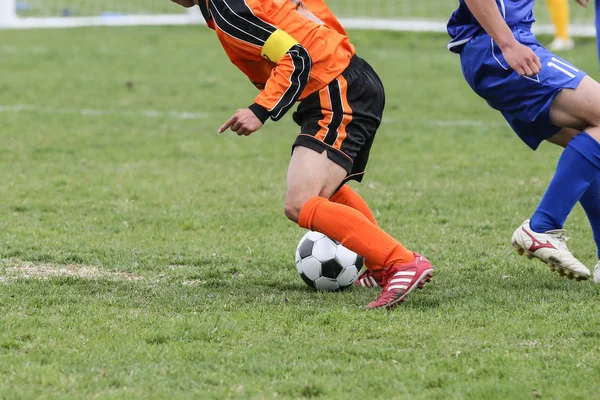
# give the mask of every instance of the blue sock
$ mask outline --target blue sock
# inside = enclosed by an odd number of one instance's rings
[[[592,228],[594,238],[598,251],[598,257],[600,260],[600,173],[590,184],[590,186],[580,199],[580,203],[585,211]]]
[[[573,138],[564,150],[558,162],[554,176],[540,203],[531,218],[530,225],[532,230],[539,233],[562,228],[567,217],[575,205],[590,186],[591,182],[595,179],[600,171],[600,144],[587,133],[582,132]]]

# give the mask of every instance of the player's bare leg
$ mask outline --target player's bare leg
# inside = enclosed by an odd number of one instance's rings
[[[336,190],[345,178],[347,174],[344,168],[329,160],[325,151],[320,154],[310,149],[298,146],[294,149],[288,169],[287,180],[287,188],[285,202],[285,213],[288,218],[294,222],[298,223],[298,217],[303,206],[311,198],[317,196],[324,197],[328,199],[334,194]]]
[[[293,153],[288,172],[285,212],[287,217],[305,228],[318,231],[337,241],[341,242],[344,246],[386,268],[382,293],[375,302],[369,304],[368,308],[391,308],[403,301],[415,289],[421,287],[432,278],[433,267],[427,259],[407,249],[357,210],[328,200],[346,177],[348,172],[328,158],[326,152],[319,153],[304,147],[296,147]]]
[[[580,132],[584,131],[600,142],[600,84],[590,77],[586,75],[576,89],[564,89],[558,94],[552,104],[550,115],[553,124],[565,128],[570,128]],[[564,135],[569,133],[562,132],[558,132]]]

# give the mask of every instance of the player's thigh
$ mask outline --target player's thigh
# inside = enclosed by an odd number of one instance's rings
[[[569,128],[563,128],[553,136],[547,139],[548,142],[555,144],[562,147],[566,147],[571,140],[578,134],[582,131],[580,130]]]
[[[600,127],[600,84],[587,75],[575,89],[564,89],[557,95],[552,104],[550,111],[550,117],[553,124],[562,127],[570,128],[580,130],[589,130],[590,127],[595,128]]]
[[[329,158],[325,150],[321,153],[303,146],[296,146],[293,151],[287,174],[287,185],[285,205],[286,215],[293,217],[298,213],[306,201],[313,197],[318,196],[329,198],[333,195],[339,186],[347,176],[347,171]]]

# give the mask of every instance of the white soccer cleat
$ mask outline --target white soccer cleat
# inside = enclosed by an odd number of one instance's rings
[[[568,39],[562,38],[558,38],[557,36],[552,42],[548,44],[547,48],[551,51],[555,52],[572,50],[575,46],[575,44],[573,40],[569,38]]]
[[[589,269],[573,256],[566,244],[567,239],[564,230],[552,230],[545,233],[538,233],[531,230],[530,225],[530,221],[526,220],[514,232],[512,238],[512,244],[516,251],[521,255],[526,256],[530,259],[535,257],[545,263],[553,271],[570,279],[582,280],[586,280],[590,277],[590,273]]]
[[[600,260],[596,265],[594,269],[594,282],[598,284],[600,284]]]

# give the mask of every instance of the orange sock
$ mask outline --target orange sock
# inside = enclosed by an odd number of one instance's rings
[[[548,4],[550,15],[556,30],[556,38],[569,39],[568,27],[569,21],[569,7],[568,0],[548,0]]]
[[[350,207],[332,202],[322,197],[313,197],[306,202],[300,213],[298,223],[301,227],[320,232],[331,238],[340,242],[346,247],[370,260],[375,264],[388,268],[397,263],[408,263],[414,260],[414,255],[395,239],[386,233],[359,211]]]
[[[378,225],[368,205],[364,199],[348,185],[343,185],[329,200],[335,203],[342,204],[355,209],[362,213],[369,221],[376,225]],[[369,259],[365,259],[366,268],[373,271],[382,269],[384,266],[376,264]]]
[[[372,223],[377,224],[377,223],[368,205],[363,198],[348,185],[343,185],[332,197],[331,195],[330,201],[348,206],[355,209],[359,211],[371,221]]]

